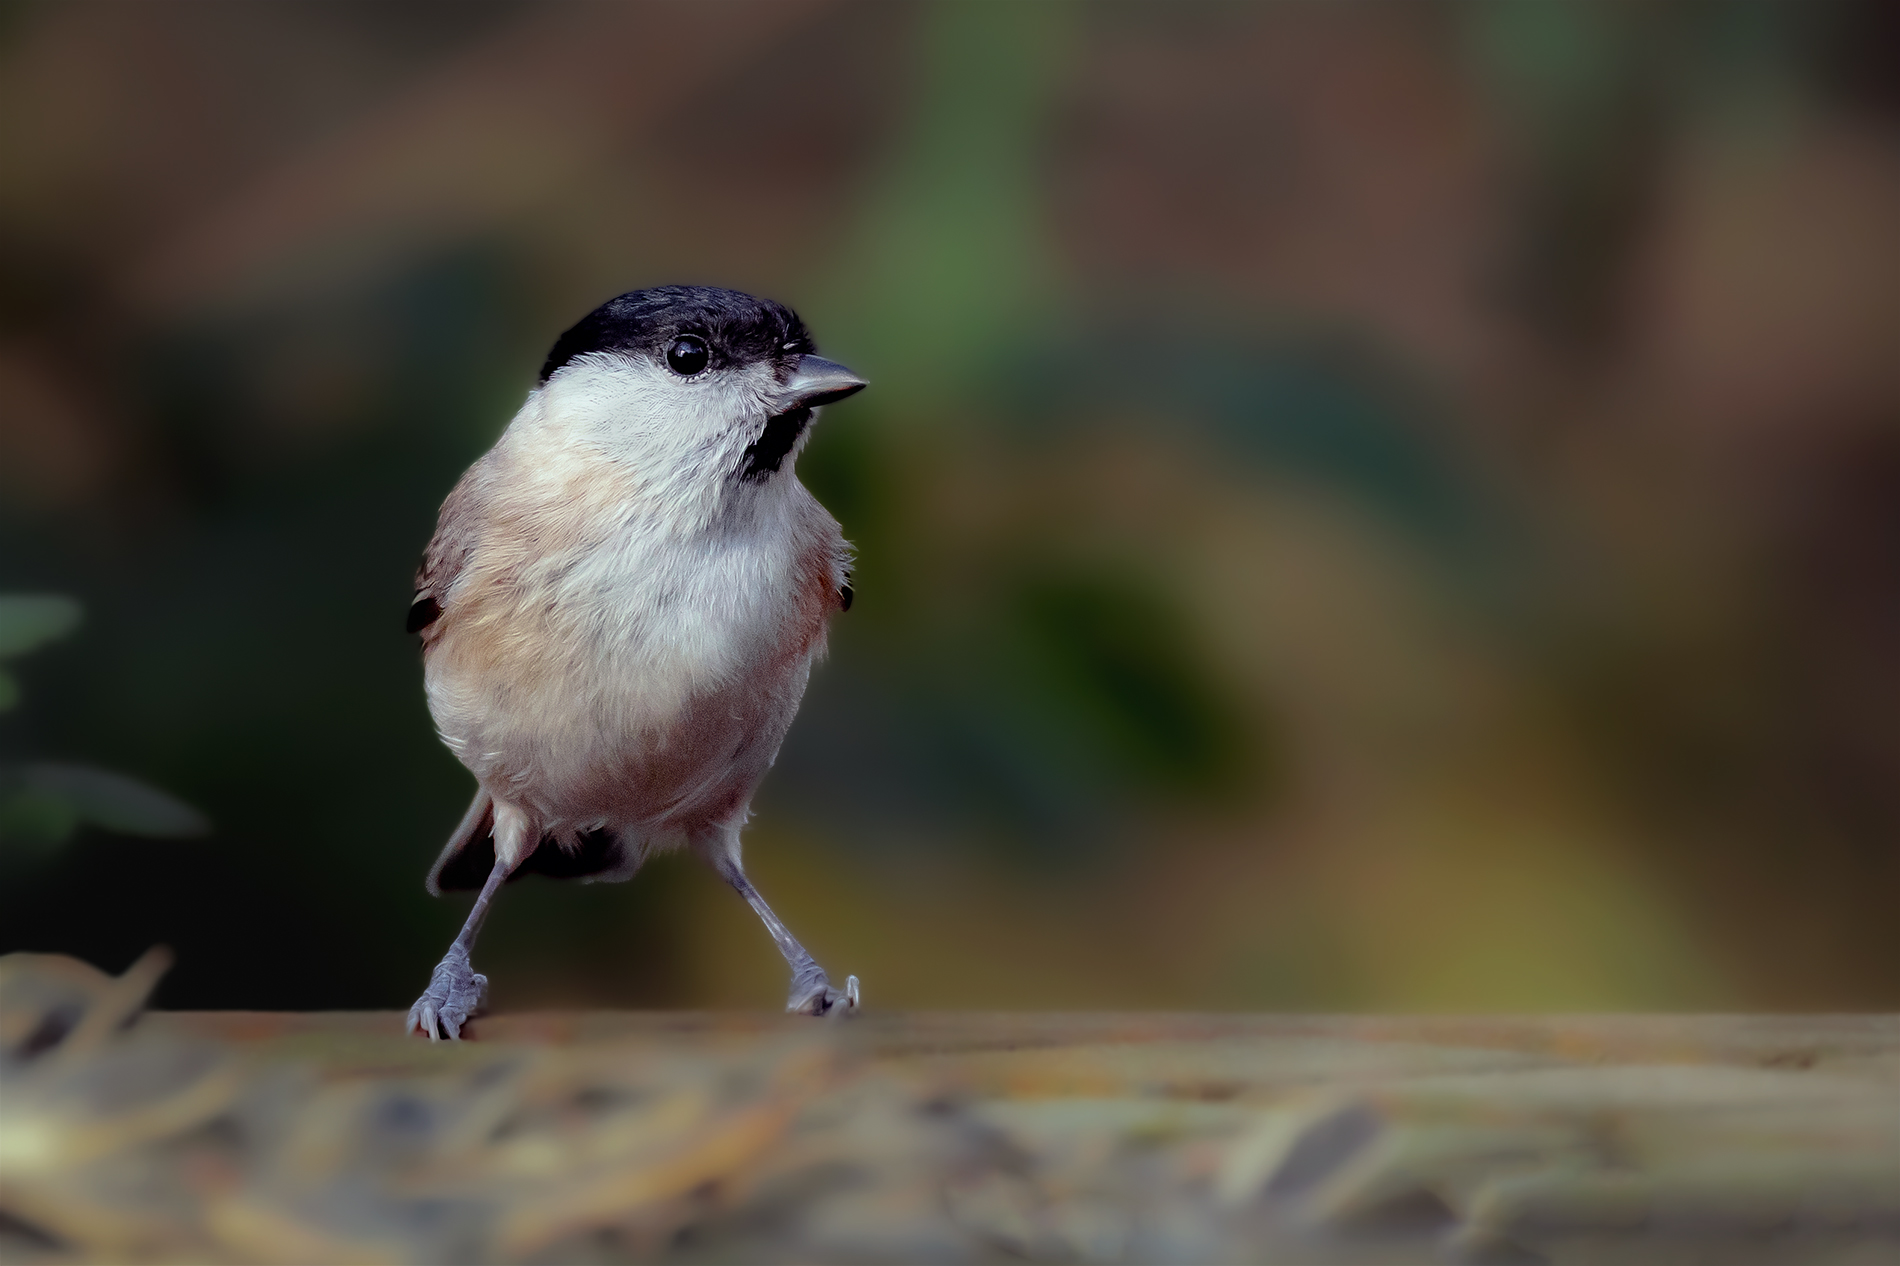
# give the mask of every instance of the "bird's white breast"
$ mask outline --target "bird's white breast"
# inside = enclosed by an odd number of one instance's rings
[[[489,458],[470,558],[446,597],[441,635],[429,649],[425,674],[430,707],[444,740],[498,798],[520,803],[546,832],[664,819],[748,793],[775,754],[823,641],[825,610],[813,595],[836,581],[844,550],[836,525],[787,471],[761,485],[712,484],[717,496],[701,495],[706,481],[656,479],[640,464],[591,440],[584,415],[549,420],[545,403],[533,399]]]

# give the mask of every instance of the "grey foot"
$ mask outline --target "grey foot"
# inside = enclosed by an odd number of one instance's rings
[[[821,971],[815,981],[797,980],[786,1008],[788,1013],[838,1017],[855,1012],[860,1008],[860,986],[856,975],[849,976],[843,990],[835,989]]]
[[[452,948],[435,970],[428,988],[409,1013],[405,1032],[425,1033],[432,1042],[445,1035],[452,1040],[459,1040],[461,1027],[481,1006],[487,992],[488,978],[474,972],[467,954]]]

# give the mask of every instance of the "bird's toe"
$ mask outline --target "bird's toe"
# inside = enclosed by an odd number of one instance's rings
[[[466,956],[452,954],[436,968],[429,987],[410,1010],[406,1031],[423,1033],[433,1042],[445,1036],[450,1040],[459,1040],[461,1028],[480,1008],[485,996],[488,982],[485,976],[474,972]]]
[[[847,978],[846,986],[841,990],[822,977],[807,990],[788,1003],[787,1013],[837,1018],[859,1010],[861,995],[858,978],[854,975]]]

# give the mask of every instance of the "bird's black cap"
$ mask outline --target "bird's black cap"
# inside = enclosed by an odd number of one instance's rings
[[[678,336],[692,333],[707,341],[710,369],[769,360],[795,364],[798,356],[817,350],[798,314],[780,304],[732,290],[694,286],[664,286],[628,292],[600,305],[558,338],[539,374],[541,384],[573,359],[594,352],[635,352],[658,359]]]

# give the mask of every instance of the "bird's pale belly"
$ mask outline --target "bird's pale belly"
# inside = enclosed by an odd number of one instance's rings
[[[519,807],[538,833],[562,839],[604,826],[659,836],[723,822],[743,811],[790,725],[808,678],[811,655],[774,663],[740,663],[735,672],[697,673],[657,648],[642,648],[647,671],[640,671],[619,654],[558,662],[532,654],[532,639],[509,639],[513,646],[484,646],[477,630],[474,638],[447,636],[432,651],[425,673],[431,710],[443,739],[497,800]],[[512,672],[494,673],[492,660],[497,654],[521,657]]]

